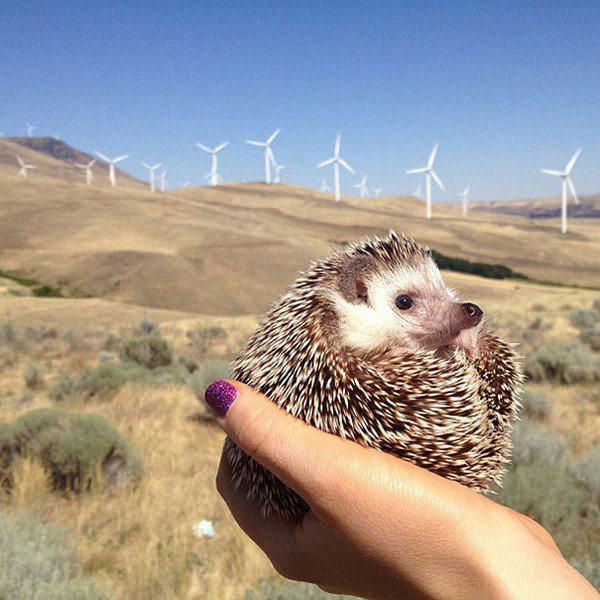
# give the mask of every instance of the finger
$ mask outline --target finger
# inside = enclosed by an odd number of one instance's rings
[[[339,456],[348,454],[349,448],[357,445],[321,431],[290,415],[265,397],[242,383],[217,381],[209,386],[206,393],[207,403],[220,414],[219,422],[235,444],[296,492],[311,505],[313,500],[320,498],[328,489],[328,484]],[[224,401],[222,396],[228,396]]]
[[[217,490],[226,503],[233,517],[241,528],[262,550],[281,574],[289,578],[294,578],[295,573],[293,569],[301,565],[300,552],[295,542],[297,528],[302,519],[286,519],[274,513],[263,517],[259,504],[248,499],[246,493],[246,489],[243,483],[236,489],[232,482],[232,471],[224,454],[222,454],[216,480]]]

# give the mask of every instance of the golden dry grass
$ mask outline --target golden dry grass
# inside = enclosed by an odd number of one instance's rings
[[[11,507],[33,511],[46,519],[62,523],[74,530],[79,543],[81,563],[114,597],[141,600],[156,598],[240,598],[248,587],[260,577],[272,575],[272,569],[250,541],[241,534],[214,490],[214,480],[223,434],[215,426],[198,424],[191,418],[197,410],[197,402],[187,387],[177,386],[156,389],[142,386],[125,387],[111,402],[69,406],[69,410],[91,411],[106,416],[140,451],[144,458],[146,474],[138,488],[111,493],[99,490],[76,498],[63,498],[48,491],[38,465],[30,461],[20,461],[17,466],[15,495],[10,500]],[[197,539],[190,529],[201,518],[214,519],[217,536],[212,539]],[[25,410],[3,410],[2,419],[12,418]]]
[[[0,161],[0,270],[15,270],[78,295],[88,295],[133,304],[193,313],[238,315],[261,312],[311,260],[329,253],[333,243],[358,240],[368,235],[383,235],[391,228],[404,231],[445,254],[484,262],[505,264],[536,279],[600,286],[600,276],[597,257],[600,252],[600,230],[595,219],[573,221],[571,234],[564,238],[553,220],[530,222],[522,218],[474,212],[466,223],[454,205],[435,204],[433,221],[423,219],[423,203],[411,197],[366,198],[347,197],[337,204],[329,194],[289,185],[240,184],[192,188],[172,193],[153,195],[140,184],[110,188],[100,184],[90,186],[60,177],[62,161],[27,150],[48,168],[24,181],[16,177],[16,170]],[[0,152],[12,157],[15,143],[0,140]]]

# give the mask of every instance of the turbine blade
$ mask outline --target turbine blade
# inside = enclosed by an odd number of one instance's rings
[[[344,159],[340,158],[338,160],[340,165],[342,166],[350,172],[354,174],[355,172],[354,170]]]
[[[218,153],[221,150],[229,145],[229,142],[225,142],[217,146],[213,151],[214,153]]]
[[[21,156],[17,154],[16,157],[18,162],[20,166],[24,167],[25,165],[23,158]]]
[[[578,158],[581,153],[581,148],[579,148],[574,154],[572,158],[570,160],[565,169],[566,174],[568,175],[573,167]]]
[[[407,174],[414,174],[423,173],[428,171],[428,167],[424,167],[420,168],[412,169],[406,171]]]
[[[338,158],[334,157],[323,161],[317,165],[317,168],[321,168],[331,164],[335,162],[337,159]]]
[[[335,145],[334,150],[334,156],[339,157],[340,151],[341,139],[341,135],[338,134],[336,137]]]
[[[542,172],[546,174],[557,176],[563,176],[566,174],[560,171],[547,169],[541,169],[541,173]]]
[[[83,165],[78,163],[73,163],[75,167],[82,169],[86,169],[87,167],[87,165]]]
[[[145,168],[149,170],[153,169],[152,168],[150,165],[142,161],[140,161],[140,164]]]
[[[199,148],[206,152],[207,152],[211,153],[212,151],[211,149],[204,145],[199,143],[194,144]]]
[[[154,165],[152,167],[153,170],[155,170],[163,166],[163,164],[161,163]]]
[[[97,159],[93,158],[86,166],[86,168],[91,168],[97,161]]]
[[[262,142],[247,140],[246,143],[254,146],[258,146],[263,147],[268,145]]]
[[[104,161],[108,163],[110,163],[111,162],[109,158],[105,155],[97,151],[94,153]]]
[[[440,144],[436,143],[435,144],[430,155],[428,162],[428,166],[430,169],[433,165],[436,156],[438,151],[439,145]]]
[[[439,187],[444,191],[445,191],[443,184],[436,173],[432,169],[431,174],[431,175]]]
[[[114,159],[113,158],[113,163],[116,163],[121,161],[129,157],[129,155],[127,154],[123,155],[122,155]]]
[[[566,182],[567,180],[568,185],[576,204],[580,204],[574,185],[570,177],[566,177]]]
[[[279,128],[275,130],[267,140],[265,144],[266,145],[270,145],[278,135],[280,133],[281,129],[280,130]]]

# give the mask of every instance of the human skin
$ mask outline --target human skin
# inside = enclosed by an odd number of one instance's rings
[[[263,518],[258,504],[246,498],[246,489],[232,486],[230,468],[222,455],[216,482],[217,488],[239,525],[267,555],[278,572],[287,578],[311,582],[328,591],[376,599],[570,599],[595,599],[599,597],[591,585],[564,560],[549,533],[536,522],[467,488],[400,459],[320,431],[289,415],[263,396],[240,382],[217,382],[207,389],[207,400],[225,431],[237,445],[300,495],[310,507],[305,516],[288,519],[272,514]]]

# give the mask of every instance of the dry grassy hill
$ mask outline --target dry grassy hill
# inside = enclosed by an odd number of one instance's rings
[[[109,188],[102,180],[88,187],[66,162],[25,147],[11,140],[0,140],[0,270],[20,273],[78,296],[93,296],[123,303],[194,313],[233,315],[261,312],[311,260],[329,252],[335,243],[386,233],[389,228],[404,231],[447,255],[507,265],[534,278],[575,284],[600,286],[600,275],[597,258],[600,252],[600,232],[596,221],[577,220],[569,237],[562,237],[554,220],[532,223],[518,217],[474,212],[467,222],[461,218],[457,207],[436,205],[432,222],[424,221],[422,202],[409,197],[347,198],[337,204],[329,194],[287,185],[241,184],[194,188],[153,196],[145,185],[122,177],[117,188]],[[43,167],[26,180],[20,179],[12,162],[15,151],[21,151],[26,159]]]
[[[532,219],[560,218],[561,210],[561,198],[552,198],[550,199],[519,200],[497,201],[472,203],[471,207],[473,211],[491,212],[510,215],[514,215]],[[600,218],[600,195],[592,195],[579,198],[581,203],[577,204],[569,197],[568,212],[569,218],[581,219],[586,218]]]
[[[48,178],[73,183],[85,183],[85,171],[75,167],[73,163],[85,164],[96,157],[73,148],[64,142],[50,137],[15,137],[13,138],[0,138],[0,177],[7,175],[17,175],[19,167],[16,156],[18,154],[22,156],[26,162],[35,165],[38,169],[30,173],[30,178],[37,180],[44,180]],[[99,159],[93,167],[94,185],[100,187],[109,187],[108,176],[108,165]],[[121,186],[143,188],[147,186],[120,169],[116,168],[117,180]]]

